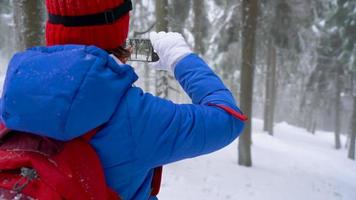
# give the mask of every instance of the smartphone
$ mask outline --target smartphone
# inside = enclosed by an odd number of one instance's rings
[[[154,50],[151,42],[150,39],[145,39],[129,38],[127,41],[126,39],[125,48],[131,47],[132,49],[132,51],[129,61],[150,62],[156,62],[159,60],[159,56],[158,55]]]

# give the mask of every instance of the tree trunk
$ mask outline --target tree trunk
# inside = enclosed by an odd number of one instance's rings
[[[268,85],[269,87],[270,77],[270,72],[271,64],[270,52],[269,54],[270,49],[268,49],[267,56],[267,66],[266,75],[265,92],[265,96],[264,113],[264,119],[263,130],[267,132],[268,130],[268,126],[269,122],[268,114],[270,102],[270,98],[271,94]],[[270,44],[269,45],[270,47]]]
[[[243,26],[242,35],[242,58],[241,81],[241,107],[245,114],[251,118],[247,122],[243,134],[240,136],[238,148],[239,151],[238,162],[239,165],[248,166],[252,166],[251,151],[251,131],[252,109],[253,83],[254,76],[255,54],[255,39],[257,22],[258,8],[258,0],[243,0],[242,5]]]
[[[239,99],[237,99],[238,97],[238,89],[237,85],[238,87],[237,83],[238,85],[236,78],[233,76],[229,76],[228,83],[229,81],[229,85],[231,89],[232,94],[235,100],[235,101],[239,102]]]
[[[14,13],[15,31],[17,39],[16,44],[16,50],[23,50],[27,48],[39,45],[43,45],[44,39],[44,18],[42,14],[44,9],[42,0],[15,0],[13,3],[14,9]]]
[[[348,155],[349,158],[355,160],[355,150],[356,134],[356,96],[354,96],[353,99],[353,108],[352,121],[352,130],[350,140],[349,150]]]
[[[176,32],[183,34],[185,25],[187,25],[185,23],[189,15],[190,10],[191,6],[191,0],[178,0],[180,1],[175,0],[170,2],[169,18],[170,26],[171,31]]]
[[[351,72],[354,74],[352,74],[353,98],[353,112],[351,122],[351,133],[349,146],[348,157],[351,159],[355,160],[355,152],[356,134],[356,72]]]
[[[305,110],[306,105],[305,100],[306,102],[306,80],[305,76],[302,72],[301,77],[301,82],[299,94],[300,92],[301,96],[299,104],[299,111],[297,119],[297,126],[306,128],[305,123],[305,118],[306,114]]]
[[[205,23],[204,23],[206,19],[205,6],[204,0],[193,0],[193,4],[194,20],[193,32],[195,40],[195,44],[194,48],[196,52],[202,55],[205,53],[204,39],[206,32],[205,33],[206,30]]]
[[[275,104],[276,96],[276,61],[277,57],[276,48],[273,43],[271,39],[270,39],[268,47],[267,69],[266,80],[266,98],[265,102],[264,119],[264,131],[267,131],[269,135],[273,135],[274,131],[273,129],[274,119]]]
[[[137,25],[135,20],[137,20],[141,22],[141,20],[145,19],[142,23],[150,24],[152,22],[148,22],[147,17],[147,12],[148,8],[144,5],[142,1],[134,1],[134,4],[133,13],[131,13],[132,17],[130,23],[132,27],[139,27],[141,26]],[[150,83],[151,83],[150,75],[152,72],[151,68],[149,67],[148,63],[144,63],[143,65],[144,69],[143,76],[143,80],[144,90],[147,92],[152,92]],[[133,36],[134,38],[143,37],[145,35],[149,36],[149,32],[155,27],[152,26],[146,30],[141,31],[135,31],[133,32]]]
[[[312,126],[311,132],[314,136],[316,132],[317,123],[316,120],[314,120]]]
[[[156,0],[156,5],[155,3],[156,11],[156,31],[158,32],[163,31],[168,32],[168,0]],[[156,95],[163,98],[168,98],[169,94],[169,80],[169,76],[168,72],[164,71],[156,71]]]
[[[0,6],[0,33],[1,31],[0,38],[0,43],[1,57],[7,60],[12,56],[15,50],[15,37],[8,37],[10,36],[14,36],[15,34],[15,30],[14,26],[9,25],[14,23],[14,17],[8,18],[4,16],[14,16],[12,11],[11,10],[12,6],[12,2],[9,1],[11,0],[7,0],[5,1],[1,1]],[[7,69],[0,69],[1,73],[2,71]]]
[[[146,92],[150,92],[150,68],[145,62],[144,67],[144,87]]]
[[[277,58],[277,51],[276,47],[272,46],[271,51],[271,56],[272,60],[271,67],[272,67],[271,72],[271,81],[269,85],[270,85],[271,91],[270,105],[269,110],[268,133],[271,135],[275,134],[274,133],[274,120],[275,112],[276,94],[277,89],[276,78],[276,72],[277,62],[276,64]]]
[[[307,106],[309,107],[309,111],[306,117],[305,117],[307,120],[307,131],[313,134],[315,134],[316,130],[317,120],[319,106],[317,105],[321,102],[320,101],[319,99],[321,95],[319,91],[315,91],[312,98],[312,101],[311,105]]]
[[[155,3],[156,11],[156,30],[157,32],[162,31],[168,32],[168,0],[156,0],[156,5]]]
[[[170,7],[169,14],[168,18],[170,19],[169,22],[169,27],[170,31],[181,33],[184,37],[184,30],[189,13],[191,8],[191,4],[192,4],[191,0],[181,0],[177,1],[174,1],[170,2]],[[181,94],[185,92],[182,89],[179,84],[171,74],[169,74],[168,79],[168,94],[169,98],[178,102],[180,102]]]
[[[340,98],[341,90],[341,66],[338,66],[337,68],[336,81],[336,92],[335,97],[336,95],[335,102],[335,147],[336,149],[340,149],[341,148],[340,135],[340,113],[341,105],[340,107],[341,102]]]

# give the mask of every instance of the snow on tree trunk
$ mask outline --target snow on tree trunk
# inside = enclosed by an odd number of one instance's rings
[[[245,114],[251,118],[252,118],[252,107],[253,85],[255,62],[255,39],[257,22],[258,8],[258,0],[243,0],[242,5],[243,26],[242,35],[242,58],[241,81],[241,94],[240,98],[241,102],[241,107]],[[252,166],[251,151],[251,120],[247,120],[244,131],[239,140],[238,150],[238,164],[245,166]]]

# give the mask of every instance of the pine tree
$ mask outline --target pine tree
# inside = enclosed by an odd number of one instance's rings
[[[335,148],[337,149],[341,148],[340,133],[341,135],[341,119],[340,115],[342,111],[341,97],[341,93],[345,92],[346,81],[347,75],[352,73],[354,69],[354,62],[350,62],[350,60],[354,60],[356,51],[355,48],[356,38],[355,34],[356,28],[356,14],[354,11],[356,8],[356,2],[351,2],[343,0],[337,0],[337,8],[335,12],[326,22],[326,35],[324,39],[325,47],[321,51],[324,60],[328,60],[328,64],[332,64],[330,68],[335,80],[334,108],[335,118],[334,129],[335,127]],[[329,81],[329,77],[325,73],[321,73],[321,77],[325,80],[325,82]],[[335,31],[335,27],[337,27],[338,31]],[[320,70],[316,72],[320,74]],[[354,121],[353,117],[350,121]]]
[[[280,61],[284,55],[281,53],[285,50],[292,50],[296,49],[295,44],[299,43],[296,36],[297,22],[292,20],[292,10],[291,5],[287,1],[281,0],[274,1],[269,1],[265,3],[265,10],[264,11],[267,18],[265,21],[267,28],[266,34],[267,46],[266,50],[267,60],[266,80],[265,91],[264,125],[264,130],[268,132],[271,135],[273,135],[274,129],[274,123],[276,102],[277,88],[277,67]]]

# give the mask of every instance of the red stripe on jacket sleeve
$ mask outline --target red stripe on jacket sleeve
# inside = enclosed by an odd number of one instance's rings
[[[211,103],[207,105],[212,106],[214,106],[222,109],[229,114],[238,119],[242,121],[247,121],[248,119],[249,118],[245,115],[225,105],[217,104],[211,104]]]

